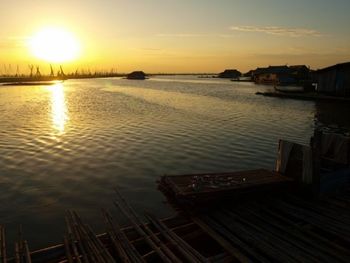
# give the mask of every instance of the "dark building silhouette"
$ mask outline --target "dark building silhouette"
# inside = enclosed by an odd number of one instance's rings
[[[346,62],[348,63],[343,63],[324,68],[319,70],[315,72],[315,74],[317,85],[317,92],[324,93],[337,96],[345,96],[350,97],[350,62]]]
[[[310,80],[310,68],[305,65],[291,65],[293,66],[289,66],[291,73],[293,77],[294,78],[299,82],[307,81]]]
[[[302,84],[310,79],[310,70],[307,66],[303,65],[299,65],[289,66],[284,65],[280,66],[271,66],[264,68],[258,68],[251,73],[252,77],[252,80],[256,83],[260,84],[281,85],[298,84]]]
[[[266,68],[257,68],[253,73],[253,79],[255,83],[262,84],[267,84],[274,85],[281,84],[279,85],[293,84],[297,81],[293,78],[291,69],[287,66],[270,66]]]
[[[142,80],[146,79],[146,74],[142,71],[134,71],[127,75],[127,79],[131,79]]]
[[[227,69],[223,72],[219,73],[218,77],[220,78],[224,78],[237,79],[241,76],[241,72],[237,71],[239,70],[233,69]]]

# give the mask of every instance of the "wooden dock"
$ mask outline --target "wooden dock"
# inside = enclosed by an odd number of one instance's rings
[[[102,211],[102,218],[106,226],[106,233],[97,236],[76,212],[67,212],[66,220],[67,228],[62,244],[30,253],[28,244],[22,237],[16,244],[15,258],[8,258],[6,249],[4,228],[0,226],[0,262],[184,262],[350,262],[350,187],[344,192],[335,196],[316,200],[304,199],[292,193],[287,192],[277,197],[270,193],[258,198],[239,203],[229,204],[219,204],[213,209],[204,213],[181,212],[173,217],[161,220],[148,213],[141,218],[117,191],[115,204],[119,215],[123,215],[131,225],[127,227],[121,227],[119,218],[113,218],[110,212]]]

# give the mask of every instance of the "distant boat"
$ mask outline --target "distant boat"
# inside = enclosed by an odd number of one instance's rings
[[[304,88],[301,86],[274,86],[275,91],[289,93],[297,93],[304,92]]]
[[[126,76],[127,79],[136,80],[145,80],[146,78],[146,74],[142,71],[135,71],[133,72],[132,72]]]

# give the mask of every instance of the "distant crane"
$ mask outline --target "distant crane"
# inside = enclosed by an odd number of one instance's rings
[[[65,76],[65,74],[63,70],[62,65],[60,65],[60,69],[57,74],[57,76],[61,77],[64,76]]]
[[[50,71],[50,76],[53,77],[54,75],[54,71],[52,66],[50,63],[50,69],[51,73]]]
[[[29,65],[28,66],[30,70],[30,77],[33,77],[33,73],[34,65],[31,64]]]
[[[39,66],[36,66],[36,72],[35,76],[38,77],[42,76],[41,75],[40,69]]]
[[[17,64],[16,71],[16,75],[14,76],[18,77],[19,75],[19,66]]]

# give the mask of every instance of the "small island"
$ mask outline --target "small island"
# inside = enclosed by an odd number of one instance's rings
[[[142,71],[132,71],[134,72],[129,73],[126,78],[128,79],[135,80],[145,80],[146,78],[146,74]]]

